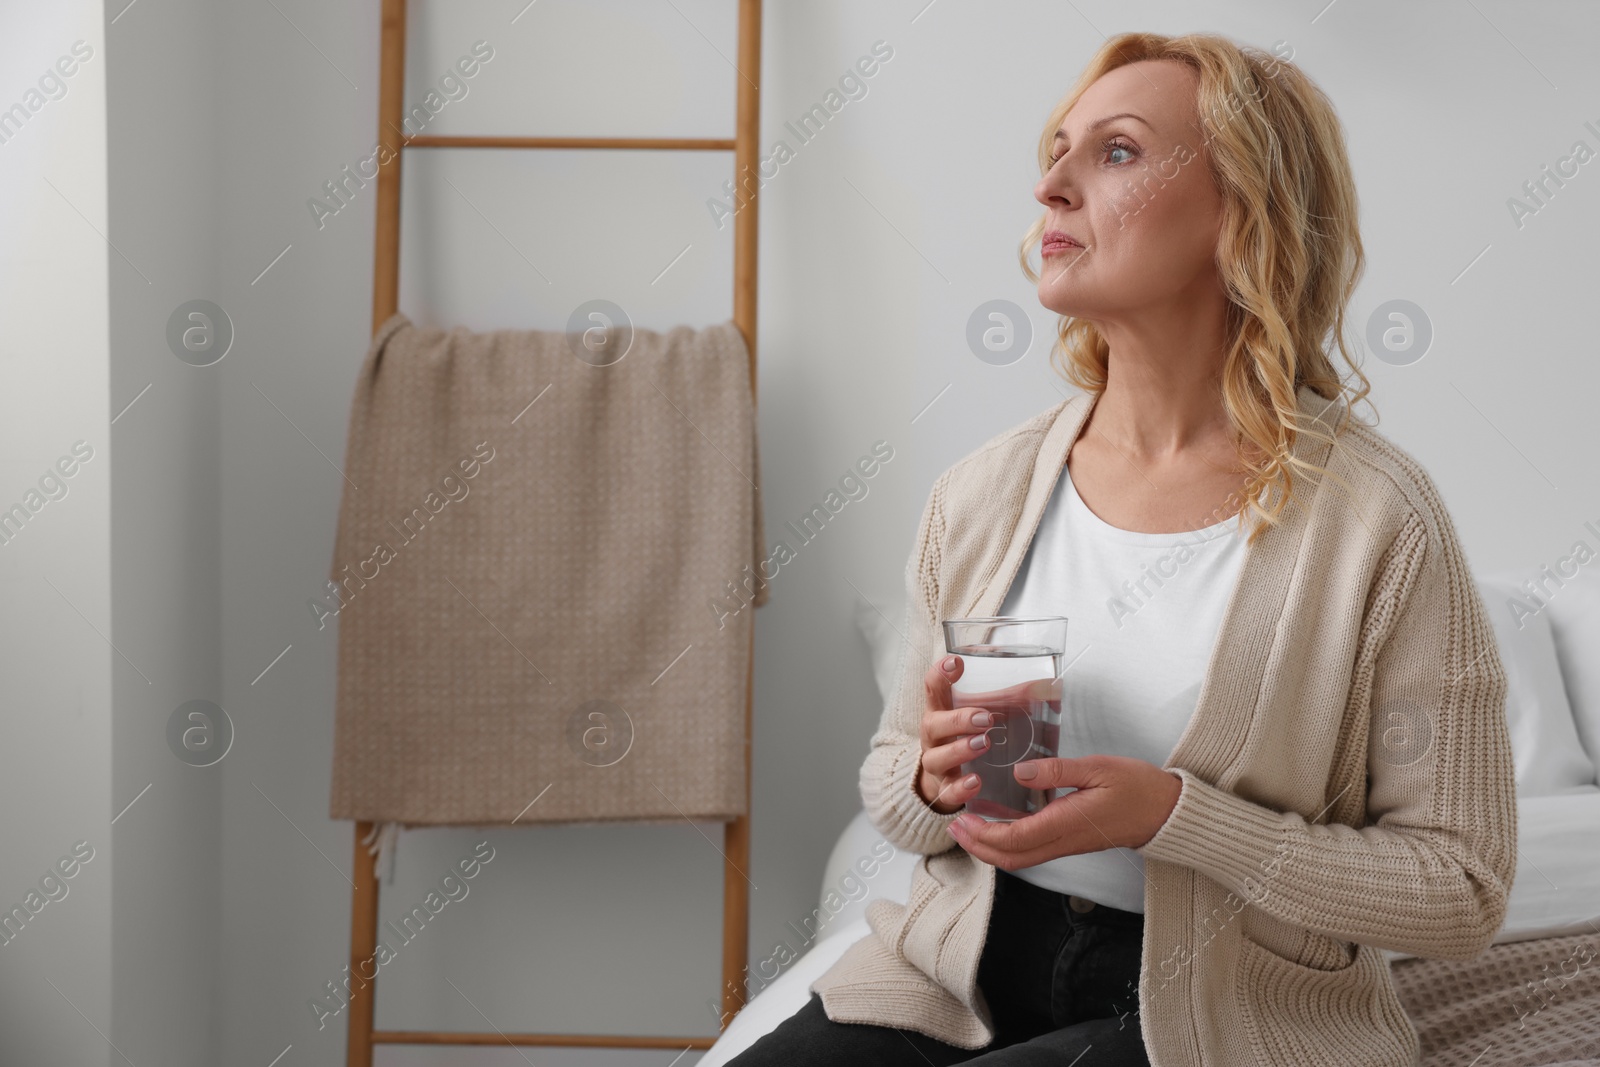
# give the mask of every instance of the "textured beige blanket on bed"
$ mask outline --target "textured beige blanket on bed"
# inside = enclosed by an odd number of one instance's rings
[[[1410,958],[1390,963],[1397,991],[1420,1036],[1423,1067],[1577,1067],[1600,1064],[1600,934],[1543,938],[1495,945],[1469,961]]]
[[[747,348],[735,324],[634,331],[630,347],[575,351],[565,333],[526,331],[419,330],[398,313],[376,332],[355,388],[330,593],[320,622],[339,628],[332,817],[416,824],[724,820],[746,812],[744,714],[753,608],[765,602],[758,462]]]

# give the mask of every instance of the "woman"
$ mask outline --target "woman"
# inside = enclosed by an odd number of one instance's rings
[[[907,902],[876,901],[868,910],[872,930],[811,986],[811,1002],[732,1062],[761,1064],[1406,1065],[1418,1062],[1418,1040],[1396,996],[1381,948],[1462,960],[1488,947],[1504,916],[1515,865],[1516,817],[1503,668],[1449,516],[1425,470],[1348,410],[1369,388],[1348,389],[1322,348],[1331,334],[1345,362],[1344,310],[1363,265],[1356,200],[1338,121],[1327,99],[1291,64],[1212,35],[1124,34],[1105,43],[1044,130],[1037,197],[1047,209],[1022,246],[1042,303],[1062,315],[1066,376],[1084,392],[987,443],[940,476],[929,498],[907,573],[909,651],[860,776],[867,812],[889,842],[920,854]],[[1062,792],[1041,812],[1006,824],[963,813],[986,742],[982,709],[952,707],[960,660],[942,655],[940,619],[997,614],[1066,614],[1077,643],[1064,658],[1062,756],[1016,764],[1016,779]],[[1042,271],[1032,272],[1026,251],[1043,234]]]

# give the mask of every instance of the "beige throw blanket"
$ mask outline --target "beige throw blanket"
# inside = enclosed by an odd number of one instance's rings
[[[1493,945],[1474,959],[1461,961],[1415,958],[1396,960],[1390,964],[1397,991],[1421,1039],[1422,1067],[1574,1067],[1600,1064],[1600,934],[1590,933]]]
[[[563,332],[418,330],[398,313],[375,334],[353,395],[343,493],[326,614],[336,617],[339,639],[332,817],[420,824],[724,820],[746,813],[744,713],[754,607],[766,602],[757,449],[747,347],[735,324],[634,331],[631,347],[574,351]]]

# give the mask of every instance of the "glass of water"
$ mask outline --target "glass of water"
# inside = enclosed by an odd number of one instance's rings
[[[997,616],[943,620],[946,652],[962,657],[963,674],[952,686],[953,708],[981,707],[992,713],[988,747],[962,766],[963,772],[979,774],[980,791],[967,801],[966,808],[989,821],[1014,821],[1039,811],[1058,795],[1059,790],[1034,788],[1016,780],[1012,766],[1026,759],[1057,756],[1061,718],[1061,665],[1065,649],[1067,618],[1060,616]]]

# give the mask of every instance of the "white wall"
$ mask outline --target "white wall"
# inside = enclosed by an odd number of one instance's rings
[[[328,820],[335,640],[305,609],[330,561],[351,386],[371,329],[372,186],[319,226],[306,201],[373,149],[376,108],[378,5],[143,3],[109,12],[112,238],[149,282],[96,239],[68,255],[81,223],[0,144],[0,180],[40,211],[2,216],[9,229],[40,219],[0,298],[38,325],[0,337],[9,418],[0,419],[9,494],[20,494],[47,460],[155,383],[117,423],[120,482],[112,499],[96,463],[37,522],[59,521],[51,540],[0,548],[6,591],[44,605],[42,619],[10,617],[4,637],[12,728],[35,742],[2,787],[21,799],[68,775],[59,800],[7,834],[2,889],[13,897],[73,840],[144,785],[153,787],[120,822],[115,1034],[134,1062],[343,1063],[343,1016],[320,1029],[306,1001],[342,972],[347,948],[351,827]],[[859,805],[855,776],[880,711],[852,614],[861,595],[894,614],[916,520],[932,480],[960,455],[1066,395],[1046,361],[1055,324],[1015,265],[1016,240],[1036,215],[1034,145],[1045,116],[1106,31],[1213,29],[1262,46],[1286,40],[1344,117],[1361,194],[1369,271],[1354,303],[1353,337],[1385,300],[1412,299],[1434,322],[1433,349],[1409,367],[1367,360],[1382,430],[1419,457],[1440,486],[1476,569],[1552,562],[1600,515],[1600,484],[1583,431],[1599,374],[1585,312],[1600,188],[1588,165],[1519,229],[1505,202],[1599,123],[1597,74],[1584,51],[1597,19],[1576,2],[1522,9],[1494,0],[1463,18],[1454,6],[1208,4],[829,2],[766,5],[762,153],[781,137],[795,150],[762,193],[759,422],[768,537],[813,503],[879,438],[896,450],[870,490],[781,572],[757,621],[751,963],[767,958],[813,908],[828,847]],[[496,858],[465,905],[384,971],[379,1026],[617,1032],[713,1033],[720,929],[720,826],[495,829]],[[422,322],[479,328],[560,326],[575,302],[604,293],[648,325],[719,322],[730,314],[731,244],[704,208],[729,172],[712,156],[474,153],[412,157],[406,180],[402,308]],[[496,54],[430,132],[732,134],[733,0],[657,4],[479,1],[413,4],[408,102],[479,38]],[[222,703],[238,731],[234,750],[211,769],[178,764],[155,729],[178,701],[198,697]],[[236,325],[236,347],[213,368],[191,368],[165,352],[161,329],[174,306],[193,297],[217,301]],[[463,829],[406,833],[381,915],[393,915],[480,836]],[[49,1049],[77,1015],[7,958],[0,948],[1,1012],[28,1011],[28,1026],[0,1029]],[[1026,308],[1035,342],[1020,362],[999,368],[975,359],[964,338],[970,313],[993,298]],[[6,11],[5,68],[4,104],[54,55],[62,18]],[[810,144],[785,130],[882,39],[895,53]],[[56,306],[109,274],[115,362],[79,346],[86,385],[36,356],[80,331],[103,338],[105,297]],[[383,1050],[380,1064],[524,1063],[516,1051]],[[96,949],[93,897],[100,857],[65,902],[87,925],[36,929]],[[68,122],[92,97],[78,81],[23,131],[93,136]],[[540,1064],[668,1063],[674,1054],[529,1050]],[[86,685],[78,750],[52,746],[64,723],[13,710],[56,708]],[[146,685],[36,575],[47,574],[140,665]],[[86,968],[84,1012],[104,1028],[111,989]],[[113,508],[117,616],[107,606],[105,509]],[[108,692],[116,677],[117,759],[108,791]]]
[[[36,1065],[107,1065],[115,1055],[102,1035],[112,1027],[113,837],[133,815],[112,827],[112,818],[133,795],[118,788],[112,773],[112,691],[135,672],[114,650],[110,547],[112,444],[108,404],[107,241],[105,48],[98,4],[82,2],[43,5],[7,2],[0,15],[0,274],[0,510],[23,506],[21,526],[9,525],[0,536],[0,585],[6,610],[0,613],[0,713],[5,735],[0,805],[0,910],[25,909],[0,943],[0,1062]],[[79,841],[84,864],[69,859]],[[122,648],[136,664],[138,650]]]
[[[235,351],[213,366],[196,366],[179,358],[168,341],[168,321],[192,300],[219,300],[218,212],[225,183],[217,142],[225,119],[216,90],[222,67],[215,5],[198,0],[128,6],[125,0],[110,0],[105,17],[111,239],[127,260],[113,254],[110,278],[111,414],[118,461],[112,496],[113,625],[119,645],[142,669],[118,673],[113,722],[115,795],[139,800],[117,823],[117,882],[113,920],[113,1041],[132,1062],[201,1067],[219,1062],[216,982],[221,914],[222,764],[190,766],[169,747],[168,721],[180,707],[198,699],[223,706],[247,745],[250,727],[225,700],[221,685],[218,376]],[[200,728],[184,714],[185,731]]]

